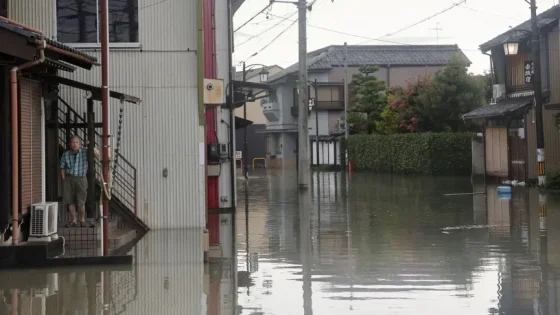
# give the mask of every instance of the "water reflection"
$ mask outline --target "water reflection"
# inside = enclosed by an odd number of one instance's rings
[[[259,256],[259,269],[246,273],[254,285],[250,290],[238,289],[238,301],[243,314],[370,314],[376,311],[395,314],[446,314],[450,312],[465,314],[558,314],[556,270],[560,257],[554,249],[560,245],[560,226],[551,227],[560,223],[560,197],[548,196],[546,212],[540,211],[538,191],[517,187],[508,199],[497,195],[496,187],[473,182],[468,178],[382,176],[371,174],[355,174],[348,180],[339,173],[314,173],[309,195],[301,197],[295,187],[295,174],[280,174],[252,178],[249,184],[248,211],[236,219],[239,226],[249,226],[249,235],[238,233],[239,268],[244,267],[243,258],[252,253]],[[445,197],[446,193],[471,193],[479,194]]]
[[[228,214],[221,215],[220,236],[222,258],[205,266],[202,261],[202,231],[196,230],[151,231],[134,250],[134,265],[128,269],[78,269],[70,267],[56,270],[0,272],[0,314],[203,314],[207,315],[330,314],[458,314],[555,315],[559,314],[558,269],[560,265],[560,196],[548,196],[544,201],[536,190],[516,187],[510,196],[499,196],[495,187],[473,182],[468,178],[382,176],[371,174],[355,174],[349,179],[338,173],[321,172],[313,174],[313,184],[308,192],[298,193],[295,174],[261,174],[239,184],[239,204],[235,220]],[[486,193],[444,197],[444,193]]]

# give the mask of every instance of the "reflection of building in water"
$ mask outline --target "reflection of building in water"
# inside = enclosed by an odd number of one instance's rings
[[[111,315],[126,314],[127,306],[135,300],[138,295],[135,270],[104,271],[92,269],[77,269],[75,270],[55,272],[49,271],[19,272],[11,271],[2,273],[2,283],[0,297],[0,309],[9,309],[12,314],[22,315],[41,314],[47,315],[86,314],[100,314],[105,304],[109,305]],[[109,274],[107,286],[103,285],[103,273]],[[108,290],[110,301],[103,301],[104,290]],[[18,311],[13,311],[14,301]]]

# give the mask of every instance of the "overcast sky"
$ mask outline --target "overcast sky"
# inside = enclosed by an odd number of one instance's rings
[[[308,51],[335,44],[363,44],[370,38],[380,38],[427,18],[460,2],[462,0],[392,0],[388,1],[374,0],[317,0],[312,12],[308,12]],[[389,41],[407,44],[458,44],[473,63],[470,70],[477,74],[489,69],[489,59],[478,50],[479,45],[530,18],[529,5],[523,0],[468,0],[446,12],[408,29],[383,39]],[[296,23],[270,45],[255,56],[250,58],[252,54],[261,50],[290,25],[291,21],[284,21],[276,16],[286,17],[297,11],[296,5],[277,3],[271,7],[269,19],[262,13],[250,23],[235,32],[235,44],[234,65],[246,60],[247,64],[260,63],[269,65],[276,64],[286,67],[298,61],[298,29]],[[234,16],[235,30],[267,5],[270,0],[247,0]],[[553,6],[559,0],[537,0],[538,11],[541,12]],[[319,28],[327,28],[357,36],[344,35]],[[366,44],[388,44],[380,41],[370,41]],[[290,20],[298,18],[296,13]]]

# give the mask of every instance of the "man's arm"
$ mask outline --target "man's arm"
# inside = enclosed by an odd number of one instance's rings
[[[61,176],[63,180],[65,179],[66,175],[66,153],[64,153],[61,158],[60,162]]]
[[[94,157],[98,159],[100,158],[100,153],[97,148],[94,147]],[[89,143],[89,141],[86,141],[84,145],[84,146],[86,149],[86,151]]]

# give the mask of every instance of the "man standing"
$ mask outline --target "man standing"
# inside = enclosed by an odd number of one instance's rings
[[[85,217],[85,203],[87,198],[88,184],[87,178],[88,164],[88,150],[82,147],[79,137],[75,136],[70,139],[70,149],[63,154],[60,162],[61,174],[63,181],[63,203],[69,205],[70,217],[70,221],[65,227],[77,227],[79,222],[80,227],[94,227],[86,222]],[[94,148],[94,156],[99,159],[99,152]],[[77,216],[76,209],[78,212],[78,218]]]

